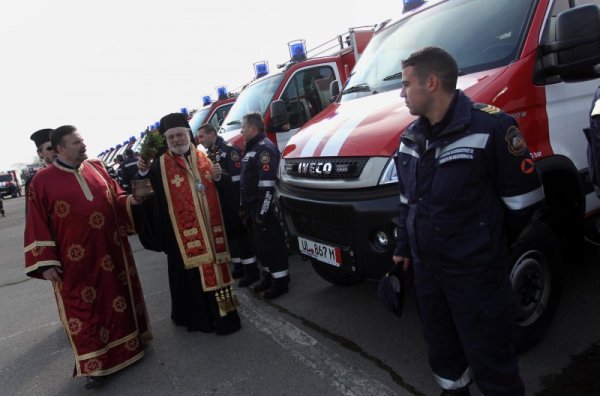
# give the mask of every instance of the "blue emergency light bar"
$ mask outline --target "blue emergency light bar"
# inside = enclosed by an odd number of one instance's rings
[[[187,116],[188,115],[188,111],[186,107],[182,107],[180,110],[181,113]]]
[[[265,61],[254,62],[254,66],[255,74],[256,78],[260,78],[268,74],[269,74],[269,68],[268,63],[269,62]]]
[[[129,138],[129,142],[132,143],[136,141],[136,140],[135,136],[132,136]]]
[[[307,58],[306,51],[305,40],[295,40],[288,43],[290,53],[290,57],[292,61],[301,61]]]
[[[211,97],[208,95],[206,95],[202,97],[202,100],[203,106],[207,106],[211,104],[212,102]]]
[[[403,13],[413,10],[418,7],[424,4],[424,0],[403,0]]]
[[[117,144],[115,147],[117,148],[115,149],[118,149],[122,147],[122,145],[121,144]]]
[[[141,138],[142,138],[148,133],[146,131],[142,131],[140,137]]]
[[[228,92],[226,86],[220,86],[216,87],[217,96],[218,100],[222,100],[228,98]]]

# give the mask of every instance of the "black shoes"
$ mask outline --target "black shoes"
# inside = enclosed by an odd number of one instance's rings
[[[235,265],[232,271],[232,277],[235,279],[239,279],[244,277],[244,269],[243,269],[241,264],[240,264],[236,266]]]
[[[261,279],[259,283],[255,286],[254,286],[253,290],[258,293],[263,292],[267,290],[271,287],[272,279],[272,278],[269,272],[267,272],[263,271],[261,275]]]
[[[86,378],[86,383],[84,387],[87,390],[98,388],[99,388],[104,385],[107,381],[107,377],[105,376],[89,376],[87,377]]]
[[[442,390],[440,396],[470,396],[470,393],[468,387],[456,390]]]
[[[274,299],[288,292],[289,291],[288,286],[290,279],[288,275],[280,278],[272,278],[270,288],[263,293],[263,298],[270,300]]]
[[[249,286],[258,280],[259,280],[259,272],[256,264],[247,264],[243,266],[243,275],[242,279],[238,283],[238,287],[245,287]]]

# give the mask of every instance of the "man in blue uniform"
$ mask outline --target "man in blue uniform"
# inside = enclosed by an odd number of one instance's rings
[[[138,171],[137,165],[138,159],[137,157],[131,148],[127,148],[124,153],[124,160],[121,164],[120,169],[122,173],[121,174],[122,187],[130,194],[132,193],[132,187],[131,183],[137,175]]]
[[[588,169],[591,181],[594,187],[596,193],[600,198],[600,87],[598,87],[592,101],[589,118],[590,124],[589,128],[583,129],[588,142],[587,154],[588,164]],[[589,230],[587,237],[588,241],[598,245],[600,245],[600,219],[597,219],[594,223],[593,229]]]
[[[283,230],[274,212],[273,200],[280,154],[277,148],[265,135],[264,121],[260,113],[247,113],[243,118],[241,133],[245,142],[245,154],[242,160],[240,182],[242,211],[250,218],[257,247],[257,252],[263,266],[263,275],[259,284],[254,287],[255,292],[264,292],[263,297],[267,299],[272,299],[288,292],[289,277],[288,272],[289,265]]]
[[[458,74],[457,64],[447,52],[439,48],[429,47],[418,51],[402,62],[403,86],[401,93],[411,114],[420,116],[404,131],[396,158],[400,190],[399,221],[397,245],[393,258],[394,262],[402,262],[405,270],[412,264],[414,269],[416,295],[425,338],[429,348],[429,362],[443,395],[469,395],[468,387],[473,380],[485,395],[524,395],[524,387],[519,375],[516,352],[513,343],[513,334],[515,303],[508,275],[510,268],[509,246],[516,238],[544,199],[541,181],[514,119],[493,106],[475,104],[461,91],[456,89]]]
[[[208,123],[198,127],[197,140],[207,149],[207,153],[211,161],[219,163],[222,171],[220,180],[215,183],[218,191],[228,240],[233,268],[232,273],[233,278],[242,278],[238,284],[242,287],[249,286],[260,278],[255,257],[249,235],[239,216],[240,204],[240,183],[241,161],[240,150],[217,134],[216,128],[212,124]]]

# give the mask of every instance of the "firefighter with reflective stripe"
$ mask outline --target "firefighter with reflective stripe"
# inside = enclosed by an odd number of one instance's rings
[[[420,116],[404,131],[395,160],[399,179],[400,197],[397,246],[392,260],[402,262],[405,270],[412,264],[414,270],[416,297],[425,338],[429,348],[429,362],[443,395],[469,395],[468,387],[473,380],[485,395],[524,395],[524,386],[519,374],[513,335],[515,303],[509,278],[510,263],[509,248],[536,210],[543,204],[544,196],[541,181],[514,119],[493,106],[475,104],[461,91],[456,89],[458,74],[457,64],[447,52],[439,48],[427,47],[414,53],[402,63],[403,86],[401,93],[411,114]]]
[[[284,233],[278,219],[275,214],[273,200],[280,154],[277,148],[265,135],[265,128],[263,119],[260,113],[248,113],[243,117],[241,130],[245,143],[245,153],[241,165],[240,186],[242,210],[250,219],[257,248],[258,256],[263,266],[262,280],[253,288],[257,292],[264,291],[263,298],[272,299],[288,292],[289,274],[288,254],[284,238]]]
[[[259,274],[249,233],[239,217],[240,203],[240,183],[241,161],[240,150],[217,134],[215,127],[208,122],[198,128],[196,140],[207,149],[207,153],[212,162],[218,162],[222,170],[221,178],[216,184],[221,203],[221,207],[227,233],[233,268],[232,273],[234,278],[243,278],[238,285],[242,287],[250,285],[259,279]]]
[[[128,193],[132,194],[132,187],[131,183],[138,173],[138,169],[137,165],[138,159],[137,157],[131,148],[127,148],[124,153],[124,160],[121,164],[122,173],[121,178],[122,182],[122,186]]]

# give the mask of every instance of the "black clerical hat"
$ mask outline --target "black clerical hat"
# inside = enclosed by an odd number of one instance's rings
[[[172,128],[179,127],[183,127],[191,129],[189,124],[185,115],[181,113],[172,113],[165,116],[160,119],[159,131],[162,135],[168,130]]]
[[[42,129],[35,132],[30,136],[30,139],[35,143],[36,147],[37,148],[38,148],[43,144],[50,141],[50,133],[53,129],[45,128],[47,129]]]

